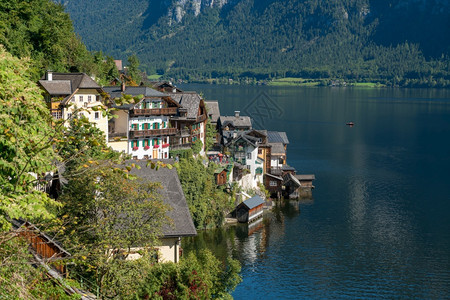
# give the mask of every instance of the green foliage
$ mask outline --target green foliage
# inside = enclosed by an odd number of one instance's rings
[[[138,293],[141,298],[164,299],[232,299],[230,294],[241,280],[239,274],[241,269],[238,261],[228,258],[225,266],[208,250],[202,250],[197,253],[191,252],[187,257],[182,259],[178,265],[172,263],[160,264],[155,266],[148,275],[143,286]]]
[[[0,294],[7,299],[80,299],[79,295],[68,296],[65,292],[62,286],[47,278],[46,270],[40,267],[36,267],[33,263],[36,263],[33,257],[28,250],[28,244],[23,240],[16,236],[17,232],[4,232],[0,234],[0,266]]]
[[[195,18],[189,10],[189,3],[183,6],[187,11],[180,24],[166,15],[178,4],[174,0],[158,5],[148,1],[138,1],[131,7],[122,2],[127,9],[116,11],[117,3],[97,0],[91,14],[108,12],[109,18],[117,21],[112,24],[103,22],[103,19],[90,17],[83,8],[83,1],[69,2],[68,9],[75,16],[76,28],[90,46],[123,57],[128,53],[138,53],[143,67],[152,75],[155,70],[162,70],[166,78],[176,78],[192,81],[228,83],[231,78],[234,82],[251,83],[285,77],[309,78],[317,80],[344,80],[348,83],[359,82],[377,82],[391,86],[417,86],[444,87],[450,85],[449,55],[450,45],[448,25],[449,11],[444,4],[431,1],[425,3],[414,1],[403,1],[401,6],[388,1],[362,0],[336,1],[314,0],[309,1],[291,0],[266,0],[252,1],[231,1],[220,9],[216,7],[203,7],[201,13]],[[97,26],[91,26],[93,18],[98,20]],[[105,34],[98,35],[99,30]]]
[[[78,118],[73,118],[69,120],[69,126],[64,131],[64,133],[56,145],[58,154],[59,154],[65,164],[68,171],[65,176],[77,176],[74,174],[70,174],[70,171],[94,160],[104,160],[119,161],[121,155],[107,146],[105,137],[102,131],[92,123],[91,124],[85,116]]]
[[[205,141],[205,152],[209,150],[214,145],[216,137],[217,132],[216,128],[212,125],[209,119],[208,119],[206,124]]]
[[[203,148],[203,144],[201,140],[199,139],[192,143],[192,147],[191,148],[194,154],[196,154],[196,155],[200,153]]]
[[[52,147],[54,141],[54,133],[51,127],[51,117],[38,88],[29,78],[28,62],[13,57],[0,46],[0,188],[0,231],[10,229],[8,218],[26,218],[32,220],[43,218],[49,219],[53,216],[49,211],[50,207],[58,204],[45,194],[34,189],[37,183],[36,177],[54,169],[53,162],[57,157]]]
[[[140,74],[139,67],[140,62],[139,61],[138,57],[134,54],[132,56],[128,57],[128,67],[127,72],[128,74],[135,83],[139,85],[142,79]]]
[[[125,252],[134,247],[149,249],[156,244],[161,232],[161,228],[163,224],[169,223],[165,215],[167,208],[159,198],[157,191],[161,186],[156,183],[149,183],[143,182],[138,179],[131,180],[128,175],[129,169],[135,166],[130,165],[123,170],[107,162],[100,163],[94,162],[90,165],[83,165],[73,172],[78,174],[77,180],[71,180],[60,198],[64,206],[60,214],[65,226],[60,230],[63,235],[62,242],[70,249],[78,264],[78,271],[85,277],[93,278],[101,290],[102,294],[110,294],[114,289],[110,284],[109,278],[116,273],[117,263],[113,260],[123,257]]]
[[[198,228],[214,227],[219,226],[223,223],[226,214],[233,209],[233,204],[228,194],[227,194],[215,184],[214,171],[217,166],[211,163],[208,167],[204,166],[201,158],[196,159],[192,158],[181,158],[177,169],[182,187],[195,225]]]

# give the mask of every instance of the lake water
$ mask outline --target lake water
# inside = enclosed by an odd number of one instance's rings
[[[435,90],[391,89],[317,88],[247,86],[183,85],[182,89],[202,92],[206,99],[219,101],[222,115],[231,115],[236,110],[251,114],[260,128],[286,132],[290,141],[287,154],[288,163],[300,173],[316,175],[315,189],[311,200],[280,202],[272,212],[266,214],[262,222],[251,228],[241,225],[201,233],[194,239],[185,241],[185,250],[209,247],[220,257],[230,254],[241,261],[243,281],[232,294],[237,299],[270,299],[335,298],[450,299],[450,91]],[[351,128],[344,124],[352,120],[356,125]]]

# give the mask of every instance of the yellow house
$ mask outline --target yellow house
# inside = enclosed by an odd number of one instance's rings
[[[103,90],[94,80],[84,73],[55,73],[47,70],[46,75],[37,82],[44,92],[43,94],[50,111],[54,118],[68,120],[77,114],[86,116],[90,122],[96,124],[97,127],[104,132],[107,141],[108,139],[108,121],[107,117],[102,115],[102,112],[93,110],[93,107],[105,107],[102,101],[101,95]]]

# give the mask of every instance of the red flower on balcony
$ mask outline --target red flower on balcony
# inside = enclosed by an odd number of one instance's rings
[[[144,145],[144,150],[147,150],[151,147],[147,145],[145,147]]]
[[[138,146],[137,148],[136,146],[132,148],[133,151],[137,151],[138,150]]]
[[[168,143],[164,143],[166,144],[162,144],[162,148],[166,148],[170,146],[170,144]]]
[[[155,145],[152,147],[156,148],[159,148],[159,145]]]

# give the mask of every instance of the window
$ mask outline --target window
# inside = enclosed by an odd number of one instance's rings
[[[277,186],[277,182],[276,181],[272,181],[272,179],[269,184],[271,185],[269,186],[274,186],[272,187]]]
[[[133,158],[132,156],[133,160],[137,160],[138,159],[137,156],[133,156]]]
[[[252,159],[252,153],[247,153],[247,159]]]
[[[88,102],[89,104],[92,100],[92,96],[89,95],[88,98]]]
[[[52,112],[52,116],[56,119],[61,119],[62,117],[62,112],[59,110],[54,111]]]
[[[260,154],[262,154],[262,149],[260,147],[258,150],[258,154],[262,155]]]
[[[133,130],[137,130],[137,126],[139,125],[136,124],[131,124],[131,129]]]
[[[72,116],[72,113],[68,113],[67,117],[69,120]]]
[[[96,100],[97,102],[100,101],[100,95],[96,95]]]
[[[149,155],[144,155],[144,159],[149,159]]]
[[[83,102],[83,96],[79,96],[79,102]]]
[[[95,112],[94,119],[97,120],[101,117],[99,117],[99,112]]]
[[[84,107],[87,108],[88,104],[87,102],[84,102]]]
[[[164,158],[166,158],[167,160],[168,155],[166,151],[164,154]]]

